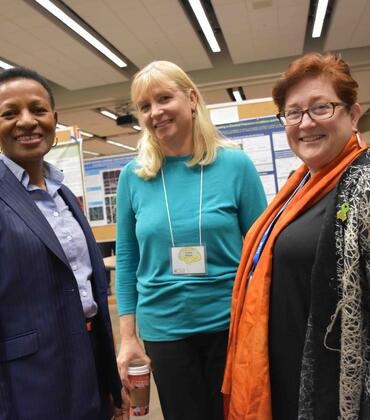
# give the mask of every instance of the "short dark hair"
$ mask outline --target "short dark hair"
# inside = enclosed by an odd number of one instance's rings
[[[50,100],[50,104],[53,110],[55,109],[55,99],[48,81],[42,76],[34,70],[24,67],[14,67],[4,71],[0,73],[0,85],[6,82],[11,80],[20,78],[33,80],[37,82],[44,87],[48,94]]]

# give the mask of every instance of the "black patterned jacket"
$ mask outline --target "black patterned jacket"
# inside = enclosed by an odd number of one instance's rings
[[[370,419],[370,150],[366,149],[347,169],[342,176],[328,205],[317,248],[311,279],[311,305],[302,363],[298,420],[341,420]]]

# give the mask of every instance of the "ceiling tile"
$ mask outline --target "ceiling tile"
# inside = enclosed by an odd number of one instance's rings
[[[309,6],[309,0],[294,2],[290,0],[241,0],[226,2],[222,0],[212,0],[213,6],[234,63],[241,63],[266,60],[300,54],[302,53],[305,35],[307,17]],[[290,25],[293,17],[294,25]]]
[[[180,4],[172,0],[162,0],[158,1],[138,0],[131,2],[111,0],[66,0],[65,3],[69,6],[122,53],[140,68],[152,61],[164,59],[175,62],[181,61],[181,66],[187,71],[198,69],[212,68],[210,60]],[[180,50],[177,45],[178,38],[182,40],[184,48]]]
[[[356,5],[354,8],[354,3],[346,1],[337,2],[331,20],[328,33],[326,39],[324,49],[328,51],[368,46],[370,43],[370,0],[356,0]]]

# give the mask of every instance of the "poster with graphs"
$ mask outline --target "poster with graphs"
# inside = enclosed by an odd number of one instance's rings
[[[270,202],[286,180],[291,171],[297,168],[302,163],[290,150],[283,127],[279,123],[275,116],[270,116],[253,119],[249,119],[217,126],[223,135],[236,142],[248,155],[254,163],[261,178],[268,202]],[[98,226],[116,223],[116,192],[119,175],[122,168],[137,155],[134,154],[126,155],[112,156],[108,158],[98,158],[86,160],[84,165],[85,173],[86,207],[88,216],[91,226]]]
[[[248,155],[254,163],[259,174],[267,197],[269,203],[278,191],[286,181],[291,171],[295,170],[302,163],[300,159],[295,156],[289,147],[284,129],[275,116],[269,116],[239,121],[218,126],[218,128],[224,136],[237,142]]]
[[[112,224],[116,224],[116,194],[119,175],[123,167],[135,157],[135,154],[114,156],[106,158],[99,158],[86,160],[84,164],[86,200],[87,215],[91,226],[98,226]]]

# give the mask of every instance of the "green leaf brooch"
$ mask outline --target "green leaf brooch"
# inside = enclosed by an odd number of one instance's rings
[[[337,213],[337,219],[341,220],[343,223],[347,218],[347,214],[349,210],[349,204],[346,202],[344,202],[341,206],[340,210]]]

